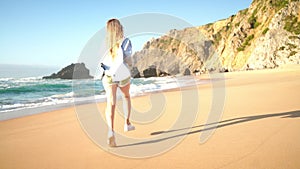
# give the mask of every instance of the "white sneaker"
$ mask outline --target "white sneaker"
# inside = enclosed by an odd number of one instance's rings
[[[131,124],[127,125],[126,123],[124,126],[124,131],[126,132],[130,131],[135,130],[135,126],[134,126]]]

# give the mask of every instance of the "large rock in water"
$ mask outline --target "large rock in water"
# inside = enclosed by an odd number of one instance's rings
[[[57,73],[53,73],[52,75],[43,77],[43,79],[53,79],[57,78],[64,79],[89,79],[94,77],[89,74],[89,70],[86,68],[84,63],[77,63],[73,64],[72,62],[72,64],[64,68]]]

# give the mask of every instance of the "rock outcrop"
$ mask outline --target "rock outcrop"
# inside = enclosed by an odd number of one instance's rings
[[[62,69],[57,73],[53,73],[52,75],[43,77],[43,79],[54,79],[58,78],[63,79],[89,79],[94,77],[92,76],[90,76],[89,71],[85,66],[85,64],[83,63],[74,63],[76,64],[72,64]]]
[[[140,78],[141,76],[139,71],[137,67],[133,67],[131,70],[131,76],[134,78]]]
[[[202,26],[187,28],[183,30],[172,30],[167,34],[156,39],[151,40],[145,44],[143,49],[133,55],[134,60],[134,64],[138,70],[143,70],[147,69],[152,65],[156,66],[157,71],[161,71],[171,75],[185,75],[195,73],[212,72],[210,71],[224,72],[240,70],[246,70],[270,68],[274,68],[286,64],[300,64],[300,2],[297,0],[254,0],[249,8],[242,10],[226,19]]]
[[[157,71],[156,66],[150,66],[150,67],[144,70],[143,69],[143,74],[145,78],[152,77],[157,77],[158,75],[157,76]]]

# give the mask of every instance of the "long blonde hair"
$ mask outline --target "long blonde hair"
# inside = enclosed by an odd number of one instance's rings
[[[106,38],[108,47],[113,60],[116,55],[117,51],[124,36],[123,29],[123,27],[118,19],[111,19],[107,21],[107,27],[106,25],[107,31]]]

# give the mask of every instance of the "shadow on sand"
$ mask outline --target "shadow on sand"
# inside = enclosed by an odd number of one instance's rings
[[[187,135],[199,133],[205,131],[214,129],[218,128],[222,128],[224,127],[242,123],[269,118],[275,117],[284,118],[299,118],[300,116],[300,110],[296,110],[298,111],[295,111],[280,113],[261,115],[252,116],[240,117],[226,120],[218,122],[219,123],[212,123],[203,125],[199,125],[191,127],[183,128],[174,130],[162,131],[158,131],[150,133],[150,135],[157,135],[165,133],[169,133],[181,131],[186,131],[184,130],[199,128],[207,126],[213,126],[203,129],[201,129],[184,133],[166,137],[165,138],[155,139],[152,140],[135,143],[123,145],[119,145],[118,147],[122,147],[135,146],[139,145],[155,143],[182,136]]]

